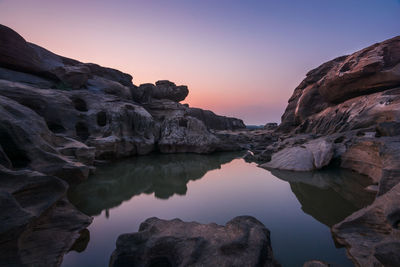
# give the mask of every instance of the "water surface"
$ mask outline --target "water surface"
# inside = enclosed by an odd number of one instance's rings
[[[109,257],[115,248],[115,241],[120,234],[137,231],[141,222],[150,217],[158,217],[164,219],[180,218],[185,221],[197,221],[203,223],[215,222],[221,225],[239,215],[250,215],[255,217],[271,230],[272,245],[275,257],[283,266],[301,266],[306,260],[317,259],[325,261],[337,266],[353,266],[346,256],[344,248],[336,248],[329,227],[339,222],[355,211],[371,202],[374,196],[364,190],[368,182],[365,177],[346,171],[328,171],[311,173],[271,172],[257,167],[254,163],[247,163],[234,152],[209,155],[181,154],[177,155],[150,155],[122,161],[98,168],[97,173],[71,191],[69,195],[71,202],[83,212],[94,217],[94,220],[72,251],[64,257],[63,267],[96,266],[108,266]]]

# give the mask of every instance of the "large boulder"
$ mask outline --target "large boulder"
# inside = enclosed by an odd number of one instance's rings
[[[214,224],[201,224],[194,222],[184,222],[178,219],[168,221],[155,218],[149,218],[140,225],[139,232],[131,234],[125,234],[118,237],[116,249],[113,253],[110,260],[110,266],[114,267],[123,266],[281,266],[274,260],[271,246],[269,230],[260,222],[253,217],[241,216],[233,219],[224,226]]]
[[[175,83],[165,80],[160,81],[156,81],[155,85],[150,83],[141,84],[136,90],[139,92],[137,97],[140,102],[146,102],[144,103],[151,102],[151,98],[158,99],[167,99],[175,102],[179,102],[185,99],[189,92],[187,86],[183,85],[177,87]]]
[[[242,120],[235,118],[223,116],[216,115],[215,113],[209,110],[205,110],[198,108],[187,108],[186,114],[190,116],[194,117],[202,121],[209,129],[220,130],[232,130],[243,129],[246,127]]]
[[[328,165],[331,161],[333,157],[334,153],[334,148],[331,142],[330,142],[322,138],[314,140],[302,145],[285,148],[273,154],[270,162],[265,163],[260,165],[261,167],[269,169],[276,169],[294,171],[311,171],[319,169]]]
[[[202,122],[195,118],[187,116],[188,117],[178,117],[165,120],[161,126],[161,135],[158,143],[158,147],[162,153],[192,152],[197,153],[209,153],[215,151],[220,141],[216,136],[209,132],[205,125]]]
[[[155,83],[155,91],[153,91],[153,97],[157,99],[169,99],[174,101],[177,102],[183,101],[187,96],[189,92],[187,86],[183,85],[179,86],[176,86],[176,84],[167,80],[160,80]]]

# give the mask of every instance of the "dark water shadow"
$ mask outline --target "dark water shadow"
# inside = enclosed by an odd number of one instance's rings
[[[187,191],[187,183],[192,180],[196,180],[200,179],[209,171],[216,169],[220,169],[222,164],[231,162],[233,159],[241,157],[242,153],[217,153],[209,155],[187,154],[156,154],[138,157],[118,162],[111,163],[107,166],[103,166],[98,168],[95,175],[93,175],[87,180],[73,188],[70,189],[68,196],[70,201],[81,211],[90,216],[98,215],[105,209],[107,217],[108,209],[119,206],[123,202],[143,193],[148,194],[154,193],[156,198],[163,199],[167,199],[175,194],[181,195],[185,195]]]
[[[375,197],[376,193],[364,189],[373,182],[367,176],[361,175],[351,171],[342,169],[327,169],[315,172],[295,172],[274,170],[270,172],[279,179],[289,182],[292,191],[295,195],[302,206],[302,210],[320,222],[330,227],[344,219],[356,211],[372,203]]]

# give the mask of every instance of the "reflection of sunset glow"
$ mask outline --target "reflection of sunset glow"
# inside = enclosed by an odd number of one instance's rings
[[[167,2],[158,0],[150,1],[60,1],[40,0],[36,1],[4,0],[0,2],[0,22],[14,29],[29,41],[42,46],[58,54],[87,62],[93,62],[132,74],[135,84],[166,79],[189,86],[190,94],[186,102],[191,105],[213,110],[224,115],[234,115],[242,118],[248,123],[262,123],[279,120],[288,99],[307,71],[330,59],[359,49],[375,42],[381,41],[399,34],[400,23],[398,19],[399,5],[394,0],[383,5],[376,1],[366,0],[363,5],[342,0],[333,2],[319,1],[296,2],[280,1],[258,1],[251,4],[245,1],[188,1],[172,0]],[[341,20],[337,19],[336,9],[341,11]]]

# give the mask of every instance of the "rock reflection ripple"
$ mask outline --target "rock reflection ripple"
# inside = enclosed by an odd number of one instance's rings
[[[118,206],[123,202],[143,193],[148,194],[154,193],[155,197],[161,199],[167,199],[176,194],[181,195],[185,195],[187,191],[187,183],[192,180],[200,179],[209,171],[221,168],[221,165],[231,162],[232,160],[241,156],[241,153],[217,153],[209,155],[187,154],[172,154],[166,155],[158,154],[140,157],[113,163],[107,166],[98,167],[97,173],[84,182],[69,190],[69,199],[78,209],[88,215],[92,216],[99,215],[103,210],[107,210]]]
[[[372,203],[377,193],[366,190],[367,186],[372,184],[372,181],[366,176],[344,169],[327,169],[325,170],[310,172],[296,172],[275,170],[271,171],[272,174],[282,180],[289,182],[292,191],[302,206],[303,211],[322,223],[330,227],[343,220],[348,216],[358,210]]]

